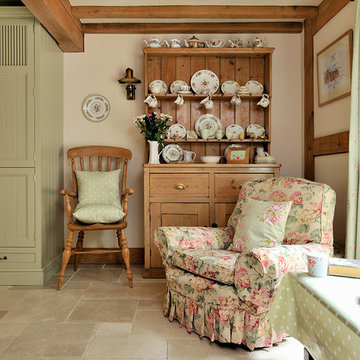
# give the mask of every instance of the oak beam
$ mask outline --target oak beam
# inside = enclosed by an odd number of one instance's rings
[[[323,0],[319,7],[318,6],[319,12],[316,18],[314,19],[313,24],[313,35],[315,34],[327,23],[339,12],[351,1],[349,0]]]
[[[349,151],[349,131],[346,131],[334,134],[317,138],[314,139],[313,152],[313,156],[328,155],[340,153],[345,153]]]
[[[60,48],[65,52],[80,52],[84,51],[84,37],[81,29],[81,25],[78,19],[73,17],[71,13],[71,7],[67,0],[56,1],[50,0],[21,0],[26,6],[53,37],[57,42]]]
[[[83,33],[110,34],[150,34],[154,33],[158,34],[179,33],[258,33],[301,33],[304,25],[300,22],[251,22],[249,23],[89,23],[81,25]]]
[[[314,6],[231,6],[227,5],[205,6],[190,6],[186,5],[174,6],[168,6],[76,6],[72,7],[72,13],[79,18],[145,18],[149,19],[157,18],[161,19],[166,18],[172,19],[177,18],[189,19],[190,18],[217,19],[303,19],[314,18],[318,13],[318,7]]]
[[[305,98],[304,114],[304,175],[306,179],[313,180],[315,176],[313,148],[314,136],[314,99],[313,66],[314,62],[313,57],[313,47],[312,24],[312,20],[305,20],[304,27],[304,72],[305,76],[304,83],[304,100]]]

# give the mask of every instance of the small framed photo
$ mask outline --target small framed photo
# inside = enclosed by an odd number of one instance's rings
[[[350,95],[351,91],[352,52],[352,30],[349,30],[323,49],[317,54],[317,74],[318,96],[318,103],[320,107],[330,103]]]
[[[195,131],[187,131],[187,139],[197,139],[198,137]]]
[[[226,161],[230,164],[248,164],[250,159],[250,147],[233,147],[228,149]]]

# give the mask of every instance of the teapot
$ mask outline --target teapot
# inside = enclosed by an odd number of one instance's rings
[[[262,48],[264,46],[263,43],[263,39],[262,39],[258,37],[256,37],[253,42],[253,47],[256,48]]]
[[[200,41],[197,37],[193,36],[188,41],[184,40],[185,46],[191,48],[201,48],[205,47],[205,43]]]
[[[154,39],[150,39],[148,43],[145,39],[144,41],[147,47],[154,48],[160,48],[162,45],[163,42],[167,48],[169,45],[165,39],[162,43],[159,39],[153,38]]]
[[[234,39],[236,40],[231,41],[233,40],[228,40],[229,44],[231,48],[240,48],[245,46],[247,44],[240,39]]]
[[[170,47],[173,48],[180,48],[181,46],[181,40],[177,39],[171,39],[170,42]]]
[[[207,47],[212,48],[220,48],[224,47],[225,43],[225,40],[217,39],[212,39],[208,42],[205,41],[205,42],[207,46]]]

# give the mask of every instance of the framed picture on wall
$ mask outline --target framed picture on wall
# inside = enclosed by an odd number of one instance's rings
[[[317,74],[318,96],[318,102],[319,106],[322,106],[350,95],[351,91],[351,78],[352,56],[352,49],[353,45],[352,38],[352,30],[349,30],[323,49],[317,54]]]

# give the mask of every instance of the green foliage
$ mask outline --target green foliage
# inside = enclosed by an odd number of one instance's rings
[[[156,141],[159,143],[161,150],[163,147],[163,143],[162,141],[167,129],[169,128],[168,122],[172,121],[172,117],[168,115],[164,114],[159,114],[152,112],[145,115],[142,115],[134,119],[134,123],[138,126],[140,130],[140,134],[144,135],[146,140],[152,141]]]

